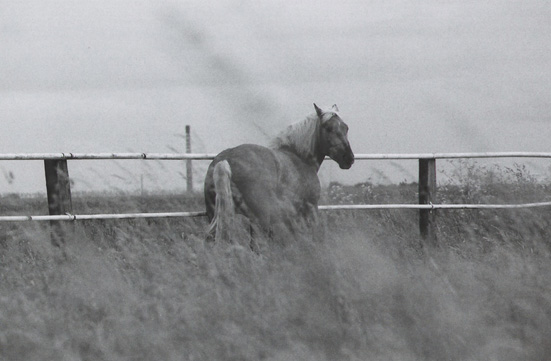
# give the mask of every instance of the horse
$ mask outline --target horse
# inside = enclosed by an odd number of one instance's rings
[[[271,141],[269,147],[252,144],[244,144],[223,151],[217,155],[209,165],[204,184],[204,193],[206,212],[210,224],[208,228],[207,240],[216,241],[223,239],[233,242],[230,231],[237,215],[244,216],[249,222],[252,241],[249,246],[253,248],[254,234],[259,233],[272,240],[276,234],[284,238],[293,237],[298,231],[315,227],[318,217],[318,205],[321,187],[317,173],[326,156],[337,162],[341,169],[349,169],[354,162],[354,155],[347,137],[349,126],[340,118],[337,104],[324,110],[314,104],[315,112],[309,115],[303,120],[289,126]]]

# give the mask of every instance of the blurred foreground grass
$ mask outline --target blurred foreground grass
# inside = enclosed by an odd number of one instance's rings
[[[331,212],[321,216],[326,236],[316,240],[298,240],[284,247],[264,247],[260,256],[245,249],[224,244],[209,248],[202,243],[205,219],[104,221],[77,223],[75,237],[67,241],[65,258],[50,244],[47,224],[0,224],[0,359],[5,360],[498,360],[546,360],[551,353],[551,275],[550,209],[524,211],[447,211],[438,213],[439,248],[424,246],[418,237],[416,211]],[[523,175],[517,180],[499,178],[490,184],[484,177],[459,183],[442,185],[439,193],[445,202],[481,201],[510,202],[521,197],[548,200],[548,188]],[[201,195],[75,197],[75,210],[81,213],[135,211],[202,210]],[[348,188],[334,183],[324,196],[324,202],[415,202],[415,185],[377,186],[366,183]],[[16,213],[23,203],[36,214],[45,206],[37,200],[2,198],[3,214]]]

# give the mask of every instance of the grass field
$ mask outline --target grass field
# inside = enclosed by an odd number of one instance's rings
[[[240,247],[222,244],[207,248],[202,241],[205,219],[167,220],[93,221],[78,223],[73,237],[66,242],[65,254],[50,245],[47,223],[0,224],[0,360],[505,360],[546,360],[551,353],[551,213],[548,208],[526,211],[441,211],[437,214],[439,248],[425,246],[418,236],[416,211],[327,212],[321,216],[325,235],[316,241],[299,239],[285,246],[266,246],[258,255]],[[512,202],[550,199],[550,187],[537,182],[523,169],[490,170],[476,166],[465,166],[453,183],[440,185],[439,196],[443,202]],[[74,208],[77,213],[136,211],[201,210],[201,195],[160,195],[143,197],[120,195],[74,195]],[[416,185],[379,186],[366,183],[349,188],[333,183],[322,197],[325,203],[355,203],[416,202]],[[2,214],[48,213],[44,199],[7,196],[0,198]]]

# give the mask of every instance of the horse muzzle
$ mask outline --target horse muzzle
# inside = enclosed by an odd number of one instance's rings
[[[351,149],[349,145],[336,145],[338,146],[331,147],[329,151],[329,157],[339,164],[340,169],[349,169],[354,162],[354,154]]]
[[[354,154],[351,152],[343,155],[341,159],[338,162],[340,168],[343,169],[350,169],[353,164],[355,160],[354,158]]]

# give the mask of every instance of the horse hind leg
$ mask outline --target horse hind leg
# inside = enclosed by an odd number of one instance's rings
[[[216,164],[214,168],[213,177],[216,196],[215,201],[214,216],[209,226],[207,236],[207,240],[213,241],[217,242],[221,240],[226,240],[231,242],[231,228],[232,222],[235,216],[235,205],[233,199],[231,187],[231,168],[228,162],[224,160]]]
[[[262,246],[266,241],[266,237],[270,237],[268,232],[264,232],[260,226],[251,220],[249,218],[249,237],[250,241],[249,243],[249,247],[255,254],[260,254]]]

